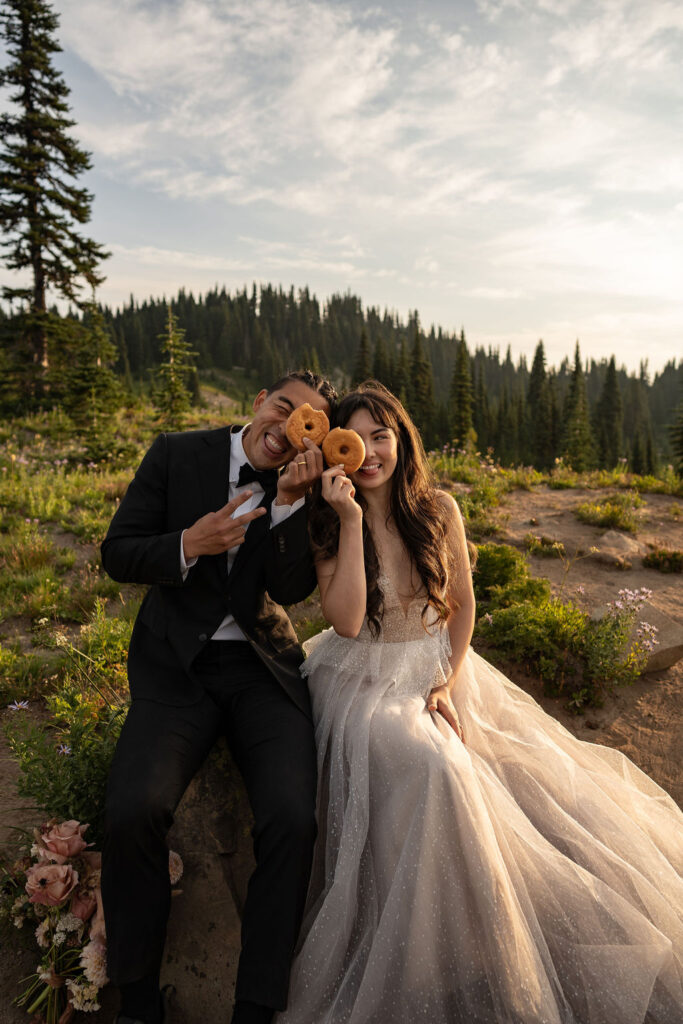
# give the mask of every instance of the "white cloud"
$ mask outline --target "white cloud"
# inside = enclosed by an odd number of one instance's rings
[[[325,286],[336,274],[340,288],[385,281],[387,300],[417,307],[422,293],[437,322],[436,294],[462,299],[476,313],[489,302],[498,309],[515,310],[539,296],[563,297],[569,311],[580,295],[603,287],[607,295],[678,302],[681,235],[678,109],[682,98],[683,5],[668,0],[477,0],[481,19],[427,1],[424,12],[399,16],[387,6],[359,10],[336,0],[97,0],[97,4],[61,0],[61,41],[89,67],[113,101],[111,115],[94,108],[79,118],[79,133],[107,178],[164,198],[211,224],[211,213],[240,222],[222,264],[207,252],[195,253],[193,273],[240,273],[245,252],[257,279],[279,272]],[[168,236],[139,266],[183,266],[185,244]],[[269,233],[298,240],[288,248],[248,242]]]

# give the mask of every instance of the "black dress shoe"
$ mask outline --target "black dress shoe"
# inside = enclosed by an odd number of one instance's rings
[[[161,1024],[167,1024],[168,1020],[168,1012],[170,1001],[175,994],[176,990],[172,983],[162,987],[160,991],[161,1011]],[[147,1022],[143,1021],[138,1018],[134,1018],[118,1013],[113,1024],[147,1024]]]

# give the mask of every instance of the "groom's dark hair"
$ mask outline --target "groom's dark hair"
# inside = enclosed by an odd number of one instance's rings
[[[337,392],[333,384],[321,375],[314,372],[309,369],[291,371],[281,377],[267,388],[267,393],[270,394],[290,381],[299,381],[303,383],[313,390],[319,393],[329,404],[331,409],[335,406],[338,397]]]

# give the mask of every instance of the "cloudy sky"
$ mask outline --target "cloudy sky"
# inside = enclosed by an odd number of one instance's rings
[[[577,337],[585,355],[616,357],[632,369],[646,356],[652,370],[683,354],[683,0],[389,0],[382,4],[320,0],[55,0],[64,52],[58,59],[70,91],[78,138],[92,153],[94,167],[86,182],[95,195],[91,233],[112,251],[100,299],[115,306],[129,296],[170,295],[183,285],[199,293],[218,283],[233,289],[254,281],[311,288],[320,298],[348,288],[369,304],[406,314],[417,307],[423,323],[465,330],[470,344],[511,345],[515,358],[543,337],[551,365],[570,353]]]

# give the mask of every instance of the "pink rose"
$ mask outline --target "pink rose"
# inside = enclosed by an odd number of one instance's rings
[[[84,922],[87,922],[94,912],[97,906],[97,901],[92,893],[78,889],[73,895],[70,909],[72,914]]]
[[[47,831],[41,834],[39,843],[41,859],[50,860],[62,865],[69,858],[78,854],[86,848],[87,844],[82,836],[89,824],[81,825],[77,820],[69,820],[58,824],[54,825]]]
[[[78,883],[78,874],[70,865],[49,863],[35,865],[27,871],[26,891],[29,895],[31,902],[43,904],[49,906],[57,906],[66,900]]]

